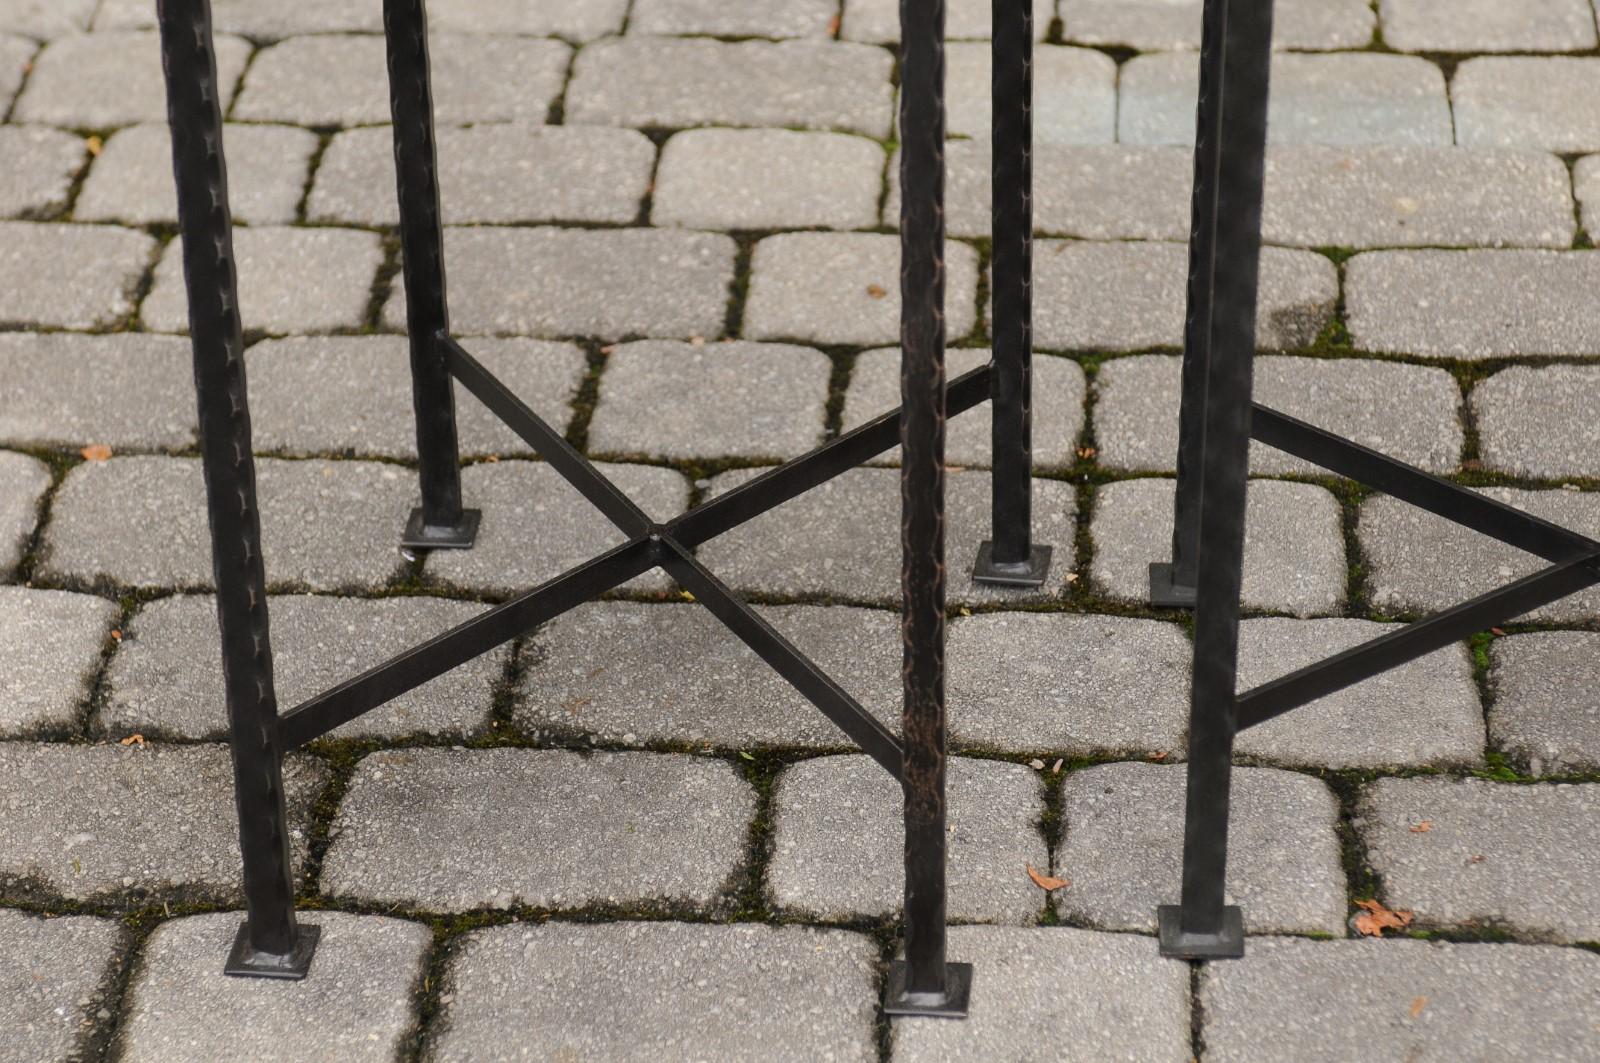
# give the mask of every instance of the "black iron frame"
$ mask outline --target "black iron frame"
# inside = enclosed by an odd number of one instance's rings
[[[1251,401],[1273,0],[1204,0],[1187,315],[1184,348],[1172,560],[1150,565],[1151,603],[1196,610],[1181,902],[1157,909],[1162,954],[1197,959],[1238,957],[1244,952],[1243,915],[1238,907],[1224,904],[1232,753],[1235,733],[1600,582],[1600,543]],[[1253,439],[1544,559],[1551,567],[1239,694],[1237,660],[1249,442]]]
[[[993,362],[946,383],[944,368],[944,0],[902,0],[901,92],[902,406],[665,523],[656,523],[456,341],[449,329],[424,0],[383,0],[422,498],[400,538],[404,549],[465,549],[473,545],[481,514],[462,505],[452,383],[474,394],[623,533],[628,541],[280,714],[275,699],[240,320],[209,0],[160,0],[158,7],[169,108],[241,839],[246,915],[225,968],[229,974],[295,979],[307,974],[319,931],[295,918],[281,773],[283,757],[348,721],[654,567],[663,568],[904,786],[906,960],[893,964],[886,1010],[891,1014],[964,1015],[973,978],[970,965],[946,961],[946,825],[944,447],[946,417],[993,399],[993,538],[980,550],[975,580],[1035,586],[1044,580],[1050,548],[1032,543],[1030,407],[1031,91],[1032,24],[1029,0],[994,0],[995,230],[995,351]],[[902,446],[903,737],[899,739],[697,560],[694,548],[898,445]]]

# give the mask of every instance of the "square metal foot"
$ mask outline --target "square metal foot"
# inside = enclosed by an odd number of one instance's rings
[[[1030,555],[1025,561],[1011,562],[996,562],[993,558],[993,541],[983,541],[980,545],[972,576],[976,582],[994,585],[1030,588],[1042,587],[1046,579],[1052,558],[1052,546],[1037,544],[1031,546]]]
[[[444,526],[424,524],[422,507],[416,507],[411,513],[403,533],[400,545],[402,550],[470,549],[474,544],[481,520],[481,511],[476,509],[465,509],[458,524]]]
[[[974,973],[972,965],[967,963],[946,963],[945,994],[906,994],[906,961],[892,961],[889,973],[887,999],[884,1010],[886,1014],[951,1018],[965,1018],[968,1014]]]
[[[1157,562],[1149,564],[1149,597],[1152,606],[1170,608],[1194,608],[1196,601],[1196,589],[1192,587],[1176,585],[1173,580],[1175,566],[1168,562]]]
[[[1223,920],[1220,932],[1208,934],[1185,933],[1181,928],[1181,905],[1160,905],[1158,909],[1160,956],[1187,959],[1221,959],[1242,958],[1245,950],[1243,921],[1240,907],[1232,905],[1223,907]]]
[[[320,937],[320,926],[299,923],[296,943],[291,953],[283,955],[260,952],[251,946],[248,931],[248,923],[242,923],[225,964],[224,973],[231,976],[272,978],[287,980],[300,980],[306,977]]]

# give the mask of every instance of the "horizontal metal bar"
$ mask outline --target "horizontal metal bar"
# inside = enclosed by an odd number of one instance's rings
[[[667,538],[662,566],[704,606],[868,754],[898,780],[902,778],[903,749],[900,740],[754,610],[747,605],[681,545]]]
[[[1498,589],[1256,687],[1237,697],[1236,728],[1243,730],[1441,648],[1589,586],[1600,583],[1600,551],[1552,566]]]
[[[887,451],[899,442],[899,408],[868,422],[821,447],[762,474],[710,500],[670,522],[664,531],[667,535],[692,549]],[[954,416],[988,400],[993,368],[992,363],[977,368],[950,381],[946,388],[947,416]]]
[[[595,468],[593,464],[466,351],[452,337],[444,337],[442,344],[448,366],[455,378],[535,450],[538,454],[629,537],[645,535],[654,523],[648,515]]]
[[[1252,407],[1252,436],[1259,441],[1471,529],[1552,562],[1561,562],[1589,555],[1600,548],[1600,543],[1479,493],[1423,471],[1310,424],[1257,404]]]
[[[659,543],[649,538],[638,538],[621,545],[493,609],[472,618],[297,706],[279,719],[280,739],[285,750],[298,748],[374,708],[615,587],[659,564]]]

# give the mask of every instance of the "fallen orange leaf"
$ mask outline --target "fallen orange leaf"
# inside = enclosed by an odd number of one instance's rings
[[[1417,833],[1425,833],[1432,830],[1433,824],[1429,821],[1425,820],[1417,823],[1409,828],[1410,832]]]
[[[867,294],[874,299],[883,299],[888,295],[887,290],[882,286],[875,284],[869,284],[866,289]]]
[[[112,449],[106,444],[92,444],[83,448],[80,452],[81,456],[88,461],[95,462],[108,460],[113,454]]]
[[[1411,923],[1414,917],[1411,911],[1392,911],[1375,899],[1355,901],[1355,904],[1364,911],[1355,917],[1353,924],[1358,933],[1364,936],[1381,937],[1384,929],[1403,929]]]
[[[1428,1003],[1428,998],[1424,996],[1418,996],[1412,1002],[1409,1011],[1410,1017],[1414,1019],[1418,1018]]]
[[[143,748],[146,744],[146,740],[142,734],[132,734],[121,740],[119,745],[126,746],[137,746]]]
[[[1071,880],[1041,874],[1030,864],[1026,864],[1026,868],[1028,876],[1036,886],[1048,892],[1069,886]]]

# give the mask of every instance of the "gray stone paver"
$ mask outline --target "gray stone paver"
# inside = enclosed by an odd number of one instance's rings
[[[1039,355],[1033,359],[1031,374],[1033,394],[1032,419],[1033,466],[1037,470],[1068,467],[1075,462],[1077,440],[1082,430],[1085,381],[1081,367],[1068,359]],[[877,416],[897,409],[900,404],[900,348],[864,352],[855,361],[842,415],[842,429],[848,431]],[[987,467],[991,466],[992,406],[988,400],[947,422],[946,462],[963,467]],[[947,350],[946,371],[948,380],[985,364],[993,357],[990,348]],[[883,461],[899,463],[899,447],[886,453]]]
[[[247,352],[254,450],[296,455],[370,455],[414,459],[416,438],[408,341],[401,336],[301,337],[261,341]],[[570,404],[587,370],[586,356],[577,345],[538,340],[478,337],[464,344],[471,354],[558,432],[564,432],[571,417]],[[530,447],[464,388],[457,386],[455,399],[460,452],[465,456],[531,454]]]
[[[7,1028],[7,1051],[17,1059],[52,1063],[80,1058],[86,1033],[97,1024],[96,1011],[112,980],[124,941],[124,933],[114,920],[82,916],[46,919],[27,912],[0,909],[0,957],[0,1019]]]
[[[47,127],[0,125],[0,156],[9,160],[0,177],[0,217],[50,218],[56,215],[65,207],[73,181],[88,155],[84,141],[69,133]]]
[[[830,133],[784,130],[693,129],[676,134],[664,145],[654,187],[651,224],[707,229],[768,230],[795,228],[861,229],[876,226],[884,167],[883,148],[867,138]]]
[[[99,0],[5,0],[0,5],[0,16],[9,32],[28,37],[47,39],[57,36],[81,33],[86,30]]]
[[[1321,486],[1257,479],[1248,488],[1241,601],[1244,608],[1286,612],[1300,617],[1335,612],[1345,596],[1347,573],[1340,511],[1335,497]],[[1096,548],[1090,574],[1095,590],[1122,601],[1148,602],[1148,565],[1153,561],[1170,561],[1175,482],[1165,478],[1144,478],[1104,485],[1096,493],[1094,516],[1090,530]]]
[[[1547,562],[1387,496],[1377,496],[1362,504],[1357,525],[1365,566],[1371,607],[1383,613],[1426,613],[1445,609],[1529,575],[1547,566]],[[1559,490],[1536,491],[1507,488],[1485,488],[1482,493],[1541,518],[1592,537],[1600,534],[1600,495]],[[1589,588],[1526,614],[1529,619],[1562,622],[1586,621],[1600,614],[1600,591]]]
[[[271,41],[299,34],[340,33],[382,33],[382,11],[360,0],[324,0],[311,4],[298,0],[213,0],[213,24],[218,31],[244,35],[255,41]],[[156,11],[142,0],[101,0],[94,17],[93,28],[97,33],[113,29],[152,29],[156,27]],[[450,6],[453,0],[444,0],[436,6],[443,8]],[[433,15],[435,7],[429,6],[429,15]]]
[[[1600,383],[1600,368],[1567,364],[1538,368],[1515,366],[1479,383],[1472,391],[1471,408],[1479,432],[1480,454],[1485,468],[1530,478],[1600,477],[1600,430],[1588,416],[1584,400]]]
[[[31,69],[31,60],[38,50],[38,45],[31,40],[0,34],[0,109],[9,112],[15,96]]]
[[[445,224],[500,224],[538,222],[625,224],[637,219],[655,160],[655,148],[642,134],[629,130],[516,124],[438,129],[436,138],[442,213]],[[343,131],[333,139],[319,166],[307,207],[309,220],[376,226],[398,226],[392,130],[386,126]]]
[[[9,742],[0,744],[0,809],[5,809],[6,843],[0,850],[0,888],[7,896],[60,897],[70,901],[113,901],[118,897],[161,895],[227,903],[239,897],[241,873],[230,757],[224,745],[161,746],[79,745]],[[305,859],[309,810],[327,775],[319,761],[295,755],[284,764],[284,788],[289,814],[289,849],[296,867]]]
[[[878,1059],[874,1022],[877,1002],[876,945],[863,934],[810,927],[643,922],[597,925],[552,922],[541,925],[520,924],[474,931],[452,952],[445,977],[445,1004],[429,1054],[440,1063],[524,1058],[636,1060],[685,1058],[749,1061],[825,1060],[861,1063]]]
[[[277,333],[299,333],[359,328],[365,321],[374,279],[384,259],[379,235],[357,230],[326,228],[254,227],[237,229],[232,236],[237,267],[240,309],[245,329]],[[170,242],[155,271],[153,287],[141,306],[141,319],[151,331],[187,332],[189,316],[180,243]]]
[[[1600,230],[1600,155],[1590,155],[1578,160],[1573,168],[1574,192],[1579,204],[1582,226],[1592,240],[1595,233]]]
[[[225,740],[228,726],[215,607],[211,596],[179,596],[147,604],[129,623],[107,674],[104,700],[94,722],[96,729],[119,739],[131,733]],[[479,604],[432,598],[353,599],[300,595],[272,597],[268,605],[277,701],[282,712],[485,610]],[[459,735],[479,732],[487,726],[495,691],[509,655],[504,646],[429,682],[331,732],[334,738],[392,738],[421,733]]]
[[[887,604],[900,602],[900,488],[897,470],[868,468],[847,472],[805,495],[768,512],[701,547],[698,556],[735,589],[767,595],[814,596]],[[946,560],[949,571],[947,594],[952,603],[1041,601],[1060,597],[1067,585],[1074,532],[1075,498],[1070,484],[1035,478],[1033,485],[1033,541],[1054,545],[1057,555],[1045,586],[1032,591],[977,585],[969,577],[979,543],[990,536],[989,475],[974,471],[951,471],[947,476]],[[714,478],[706,494],[709,498],[752,477],[751,471],[735,471]]]
[[[55,497],[40,572],[48,578],[72,583],[147,588],[208,589],[213,580],[201,463],[194,459],[134,456],[86,463],[71,470]],[[416,498],[417,483],[410,472],[394,465],[365,462],[259,460],[256,464],[262,531],[262,551],[270,587],[324,590],[371,589],[387,584],[402,568],[395,544]]]
[[[10,735],[46,729],[63,730],[73,728],[88,698],[93,680],[100,669],[102,649],[119,613],[116,604],[99,597],[0,585],[0,643],[8,650],[0,667],[0,732]]]
[[[1492,0],[1380,0],[1379,7],[1386,45],[1400,51],[1433,52],[1556,52],[1592,49],[1597,43],[1594,11],[1586,0],[1530,0],[1510,7]]]
[[[565,121],[578,124],[601,124],[674,129],[705,125],[758,126],[840,130],[884,138],[890,131],[892,106],[891,57],[887,50],[857,43],[812,40],[721,42],[713,40],[631,36],[588,44],[578,55],[565,96]]]
[[[777,781],[774,796],[772,856],[765,881],[775,909],[833,921],[899,913],[904,896],[904,837],[901,787],[881,766],[863,754],[814,758],[786,768]],[[1046,874],[1049,854],[1036,825],[1044,811],[1041,776],[1025,766],[957,757],[948,762],[948,915],[961,922],[1033,923],[1045,906],[1045,894],[1029,881],[1026,864]]]
[[[116,325],[133,310],[133,294],[157,247],[155,240],[142,233],[117,227],[0,221],[0,325],[88,330]]]
[[[89,443],[104,443],[114,448],[185,448],[195,442],[196,420],[192,351],[188,341],[178,337],[131,334],[95,336],[66,333],[0,333],[0,441],[25,446],[52,446],[76,451]]]
[[[1227,1062],[1277,1059],[1284,1045],[1294,1045],[1295,1058],[1320,1063],[1358,1059],[1531,1058],[1577,1060],[1592,1054],[1595,1025],[1600,1019],[1600,959],[1577,950],[1540,946],[1409,941],[1312,941],[1284,938],[1252,939],[1243,960],[1205,965],[1200,974],[1198,1004],[1205,1019],[1201,1031],[1208,1058]]]
[[[675,341],[645,341],[617,346],[609,355],[590,429],[589,450],[602,454],[642,454],[660,458],[728,457],[787,459],[808,451],[821,443],[832,364],[826,356],[811,348],[790,345],[735,342],[693,345]]]
[[[9,578],[20,563],[38,524],[40,505],[52,484],[52,472],[44,463],[28,455],[0,450],[0,578]]]
[[[883,44],[899,43],[900,38],[900,11],[894,0],[844,0],[841,34],[844,39]],[[946,9],[946,36],[947,40],[990,39],[992,8],[982,0],[950,0]],[[1032,0],[1033,30],[1035,41],[1042,41],[1048,33],[1055,10],[1055,0]]]
[[[1590,251],[1481,250],[1475,251],[1373,251],[1353,257],[1345,267],[1346,309],[1350,335],[1358,350],[1468,359],[1549,355],[1600,355],[1600,312],[1587,296],[1600,281],[1600,256]]]
[[[1525,764],[1533,774],[1600,770],[1600,705],[1595,702],[1592,692],[1599,688],[1600,634],[1572,631],[1523,633],[1495,640],[1490,649],[1492,702],[1487,726],[1493,743]]]
[[[973,963],[978,975],[969,1015],[961,1022],[927,1022],[912,1018],[894,1018],[892,1059],[899,1061],[998,1059],[1037,1063],[1058,1059],[1063,1045],[1082,1058],[1122,1058],[1181,1063],[1190,1059],[1188,971],[1183,963],[1159,957],[1150,938],[1061,927],[1031,928],[960,926],[949,931],[949,954],[952,960]]]
[[[793,340],[829,344],[876,345],[898,342],[900,324],[900,242],[896,235],[859,233],[788,233],[762,239],[754,251],[742,332],[749,339]],[[952,342],[969,334],[976,323],[977,254],[970,246],[952,241],[946,245],[945,319],[947,339]]]
[[[158,34],[152,32],[109,32],[64,36],[48,44],[35,59],[26,85],[16,101],[12,117],[15,121],[94,129],[166,120],[167,108]],[[222,106],[227,107],[252,49],[243,38],[218,33],[214,45]]]
[[[1360,444],[1435,473],[1451,473],[1459,464],[1463,442],[1458,385],[1445,370],[1369,360],[1282,357],[1258,357],[1254,364],[1254,400],[1260,404],[1333,431]],[[1096,379],[1095,438],[1101,466],[1138,471],[1174,472],[1177,456],[1181,358],[1175,355],[1145,355],[1111,360],[1102,365]],[[1258,443],[1252,443],[1250,468],[1255,475],[1326,474],[1309,463]]]
[[[1185,766],[1120,763],[1087,768],[1070,774],[1065,782],[1062,811],[1066,836],[1057,851],[1056,874],[1073,882],[1053,896],[1065,920],[1105,929],[1154,931],[1158,904],[1177,903],[1180,890]],[[1346,886],[1336,828],[1339,816],[1333,793],[1317,778],[1274,769],[1245,767],[1233,770],[1226,897],[1243,908],[1246,933],[1344,933]]]
[[[1451,82],[1458,142],[1464,146],[1537,148],[1564,153],[1596,150],[1600,142],[1600,59],[1559,57],[1541,58],[1511,57],[1486,57],[1462,62]]]
[[[1344,769],[1380,769],[1477,766],[1483,762],[1484,719],[1468,653],[1459,643],[1406,664],[1239,733],[1234,753],[1292,767]],[[1265,618],[1245,621],[1241,626],[1238,687],[1244,691],[1393,631],[1396,627],[1357,619],[1300,620]]]
[[[305,981],[279,982],[227,977],[221,967],[244,913],[218,913],[171,920],[161,924],[144,944],[119,1033],[123,1060],[168,1063],[212,1060],[225,1039],[228,1052],[255,1059],[325,1059],[385,1061],[395,1058],[416,1024],[412,1000],[423,979],[433,934],[425,925],[389,918],[333,912],[306,912],[300,921],[320,928],[319,944]]]
[[[1060,0],[1067,40],[1077,43],[1127,46],[1142,50],[1199,48],[1202,3],[1198,0]],[[1375,19],[1367,0],[1287,0],[1274,6],[1274,47],[1279,49],[1328,50],[1365,47],[1372,38]]]
[[[1366,791],[1363,831],[1372,868],[1381,876],[1385,901],[1391,908],[1413,910],[1420,926],[1497,927],[1529,938],[1568,942],[1600,940],[1600,785],[1512,785],[1479,779],[1422,778],[1377,780]],[[1424,821],[1431,825],[1426,831],[1412,829]]]
[[[1116,139],[1116,65],[1111,58],[1094,50],[1041,44],[1035,48],[1033,124],[1036,144],[1109,143]],[[992,49],[988,43],[954,43],[947,47],[947,130],[950,135],[988,137],[991,126]]]
[[[1334,54],[1280,54],[1273,57],[1268,140],[1274,143],[1447,145],[1453,143],[1451,115],[1444,79],[1437,65],[1418,57],[1354,53]],[[1194,51],[1142,54],[1122,66],[1119,82],[1118,139],[1125,143],[1162,144],[1193,144],[1195,132],[1195,104],[1198,80],[1198,55]]]
[[[830,36],[830,24],[840,11],[835,0],[751,0],[731,5],[718,0],[637,0],[629,12],[628,29],[629,34],[664,35],[699,35],[725,37],[794,38],[825,38]]]
[[[609,339],[642,336],[668,338],[713,337],[722,331],[734,273],[735,243],[723,234],[645,229],[587,230],[548,228],[450,228],[445,233],[445,257],[450,269],[452,325],[457,333],[517,334],[553,338],[588,336]],[[390,328],[404,328],[404,287],[397,283],[383,316]]]
[[[415,749],[376,752],[360,761],[332,829],[334,840],[325,860],[321,887],[327,895],[445,912],[507,907],[570,908],[656,904],[704,909],[716,904],[745,858],[745,833],[755,809],[754,793],[726,761],[650,753],[579,753],[557,750],[489,749]]]
[[[1055,350],[1134,350],[1156,346],[1178,347],[1182,341],[1188,254],[1181,244],[1133,242],[1095,243],[1037,240],[1034,252],[1035,343],[1041,348]],[[1329,260],[1308,251],[1268,248],[1262,254],[1257,321],[1257,347],[1269,350],[1306,346],[1316,338],[1333,311],[1338,292],[1337,272]]]
[[[94,163],[74,205],[73,218],[82,221],[118,221],[138,225],[176,223],[176,194],[172,171],[173,157],[165,123],[132,126],[113,134]],[[227,155],[230,203],[235,222],[251,225],[280,225],[294,222],[318,139],[311,131],[285,126],[228,124],[223,131]]]
[[[621,31],[628,8],[628,0],[436,0],[428,6],[429,26],[452,32],[486,34],[552,35],[575,41],[582,41]]]

